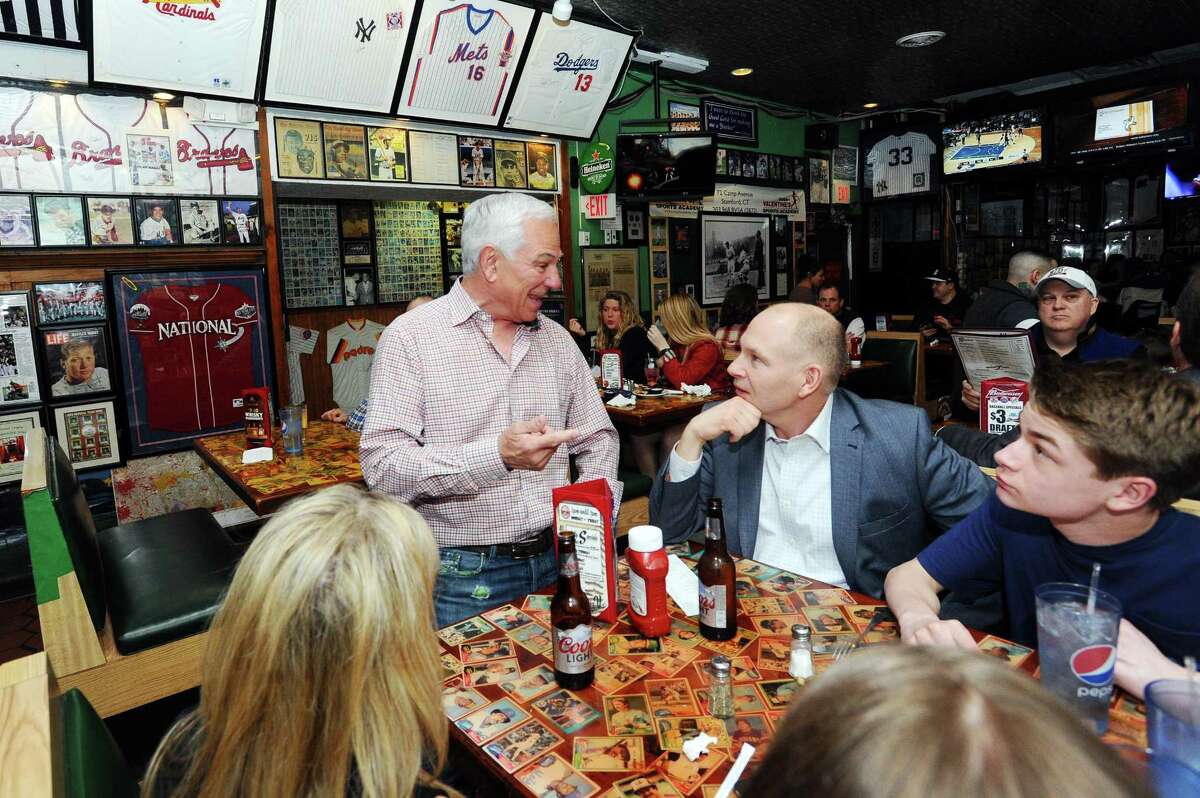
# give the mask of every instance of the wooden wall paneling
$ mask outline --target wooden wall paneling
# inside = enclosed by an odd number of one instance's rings
[[[386,326],[403,311],[402,305],[384,305],[354,306],[307,310],[296,310],[288,312],[286,324],[317,330],[319,335],[316,347],[311,354],[300,355],[301,370],[310,420],[318,418],[320,414],[334,407],[332,395],[332,380],[326,344],[326,331],[352,318],[365,318]],[[280,398],[288,397],[285,392]],[[355,408],[345,408],[349,412]]]
[[[258,146],[262,193],[261,216],[263,223],[267,291],[270,298],[271,317],[274,330],[275,385],[277,406],[285,404],[289,395],[286,355],[286,321],[283,304],[283,290],[280,273],[280,265],[273,183],[271,177],[271,163],[266,111],[260,106],[258,112]]]

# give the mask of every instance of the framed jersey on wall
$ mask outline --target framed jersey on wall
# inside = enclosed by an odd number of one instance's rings
[[[889,130],[868,130],[861,132],[860,147],[865,154],[863,162],[862,198],[867,201],[934,192],[940,184],[941,164],[938,143],[941,139],[941,132],[937,124],[913,124]]]
[[[113,301],[118,367],[121,372],[130,443],[129,457],[187,448],[195,437],[238,429],[244,424],[240,403],[242,388],[272,386],[268,302],[262,269],[228,269],[190,271],[134,270],[108,273]]]

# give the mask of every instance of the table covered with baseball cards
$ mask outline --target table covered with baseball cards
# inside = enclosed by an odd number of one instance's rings
[[[880,601],[744,559],[737,561],[738,636],[726,642],[704,640],[697,625],[671,601],[671,634],[655,641],[637,634],[622,611],[616,624],[596,623],[593,638],[596,665],[594,685],[579,691],[561,690],[555,683],[549,623],[553,587],[439,630],[444,683],[443,704],[454,740],[512,792],[519,795],[630,798],[647,794],[713,796],[745,743],[756,748],[745,778],[762,757],[773,733],[802,684],[788,676],[791,625],[804,624],[811,628],[815,677],[831,666],[836,645],[855,639],[882,608],[882,620],[864,638],[862,646],[896,642],[900,629]],[[716,653],[731,657],[735,715],[728,722],[707,715],[708,662]],[[1107,741],[1145,746],[1145,710],[1118,690],[1113,703]],[[1035,674],[1037,652],[1007,640],[973,631],[981,651]],[[683,743],[703,732],[718,740],[694,762],[682,753]],[[618,564],[618,591],[622,607],[629,603],[628,569],[623,560]],[[694,571],[701,552],[671,546]]]
[[[246,447],[246,435],[244,431],[209,436],[195,439],[194,448],[203,459],[259,516],[272,513],[288,500],[331,485],[364,481],[358,455],[359,434],[342,425],[314,419],[304,431],[304,453],[292,456],[284,451],[282,435],[277,428],[274,435],[274,458],[267,462],[243,464],[242,455]]]

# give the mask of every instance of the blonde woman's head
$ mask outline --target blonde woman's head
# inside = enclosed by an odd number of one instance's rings
[[[894,645],[864,650],[835,665],[804,689],[780,726],[746,794],[761,798],[814,794],[826,798],[1044,798],[1149,798],[1152,794],[1117,756],[1028,675],[976,652]]]
[[[702,340],[716,341],[705,325],[703,312],[692,296],[685,294],[675,294],[666,298],[659,307],[659,313],[668,338],[674,343],[685,347]]]
[[[432,598],[439,556],[432,535],[419,513],[391,498],[349,486],[336,486],[288,504],[264,526],[242,560],[210,631],[198,711],[169,734],[151,767],[174,744],[193,749],[192,764],[177,795],[199,796],[343,794],[352,777],[361,785],[362,796],[408,795],[430,762],[435,774],[445,759],[447,725],[441,710],[440,673]]]

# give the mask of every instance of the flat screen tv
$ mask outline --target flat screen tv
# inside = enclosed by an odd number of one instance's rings
[[[617,176],[616,193],[621,197],[643,199],[692,198],[713,195],[715,188],[716,145],[714,137],[709,134],[670,135],[664,134],[631,134],[617,136]]]
[[[1026,110],[948,124],[943,128],[943,174],[948,177],[982,169],[1041,162],[1043,155],[1042,125],[1040,111]]]
[[[1164,190],[1164,198],[1168,200],[1182,199],[1200,196],[1200,159],[1192,157],[1171,159],[1166,162],[1163,184]]]
[[[1129,89],[1112,92],[1069,104],[1056,119],[1058,153],[1064,158],[1073,161],[1097,158],[1116,158],[1189,146],[1193,143],[1193,133],[1189,125],[1189,85],[1181,84],[1167,87]]]

